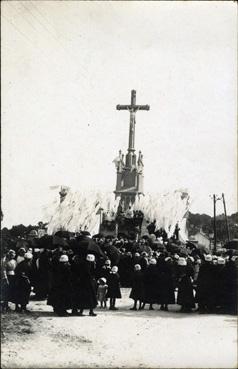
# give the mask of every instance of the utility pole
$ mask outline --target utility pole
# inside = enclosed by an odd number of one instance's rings
[[[213,194],[212,199],[213,197],[213,203],[214,217],[213,221],[214,237],[214,253],[216,253],[217,247],[217,236],[216,219],[216,203],[219,199],[220,200],[222,199],[217,196],[218,195]]]
[[[223,192],[222,195],[224,210],[226,224],[227,236],[228,241],[230,241],[230,235],[228,222],[226,208],[225,197]]]
[[[217,236],[216,231],[216,196],[214,193],[213,198],[214,214],[214,220],[213,224],[214,232],[214,253],[216,253]]]

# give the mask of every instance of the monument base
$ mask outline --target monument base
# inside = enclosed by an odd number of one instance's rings
[[[123,236],[136,239],[139,234],[140,237],[143,218],[143,217],[138,218],[132,217],[134,218],[128,218],[122,215],[118,215],[115,220],[111,221],[107,221],[105,220],[101,223],[100,228],[100,233],[104,235],[105,236],[112,236],[116,237]]]

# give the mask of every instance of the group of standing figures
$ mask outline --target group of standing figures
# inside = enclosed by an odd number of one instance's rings
[[[131,310],[143,310],[147,304],[150,310],[154,310],[153,304],[160,304],[160,310],[168,311],[168,305],[177,304],[181,306],[181,312],[190,312],[196,308],[196,302],[200,313],[213,313],[218,312],[235,313],[237,308],[237,262],[231,258],[227,261],[220,257],[216,259],[217,263],[213,263],[212,255],[205,255],[204,260],[195,260],[191,257],[166,257],[161,253],[158,258],[150,258],[145,265],[145,257],[141,262],[134,265],[134,270],[131,289],[129,297],[135,301]],[[117,310],[116,299],[121,298],[120,279],[117,266],[111,266],[110,259],[106,260],[103,266],[97,269],[94,255],[88,254],[84,259],[75,254],[70,264],[67,255],[61,255],[52,270],[51,286],[47,303],[53,306],[54,311],[60,315],[68,315],[67,310],[72,308],[72,314],[82,316],[85,309],[89,309],[89,316],[96,316],[94,309],[99,302],[101,308],[107,308],[107,300],[109,300],[109,310]]]
[[[107,299],[110,299],[110,310],[118,310],[115,306],[116,298],[121,298],[120,281],[117,266],[109,267],[106,264],[101,277],[97,281],[95,274],[96,269],[95,256],[92,254],[88,254],[85,258],[81,258],[79,255],[75,255],[72,259],[70,264],[67,255],[61,255],[60,258],[53,261],[53,266],[51,270],[50,287],[47,304],[52,306],[55,313],[61,316],[68,315],[67,310],[72,309],[72,315],[84,316],[83,311],[89,309],[89,316],[96,316],[94,310],[98,303],[100,303],[100,307],[105,308],[107,307]],[[106,279],[103,275],[106,275]]]
[[[32,289],[39,299],[47,299],[47,304],[53,307],[54,312],[61,316],[68,315],[67,309],[74,315],[83,316],[84,310],[89,309],[89,316],[96,316],[94,310],[98,304],[100,308],[117,310],[116,299],[121,298],[120,277],[125,269],[120,268],[120,261],[116,266],[107,255],[101,256],[90,253],[77,254],[57,247],[53,252],[43,249],[37,253],[20,249],[17,255],[11,249],[2,260],[1,277],[1,301],[4,309],[8,309],[8,302],[16,303],[16,311],[26,312]],[[237,313],[237,256],[220,257],[215,255],[205,254],[201,257],[184,256],[165,252],[152,252],[150,255],[144,251],[127,254],[132,259],[134,271],[132,275],[130,297],[135,302],[130,310],[137,310],[144,309],[147,304],[150,310],[154,310],[154,304],[159,304],[161,310],[168,311],[168,306],[176,303],[181,306],[181,312],[190,312],[197,307],[200,313],[209,313],[214,312]]]

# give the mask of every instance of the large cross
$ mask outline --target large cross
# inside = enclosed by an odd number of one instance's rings
[[[134,147],[135,139],[135,113],[139,110],[149,110],[151,106],[147,105],[136,105],[136,92],[137,91],[133,90],[131,92],[131,104],[129,105],[117,105],[116,108],[118,110],[128,110],[130,113],[130,123],[129,138],[129,142],[128,151],[132,151],[133,152],[135,151]]]

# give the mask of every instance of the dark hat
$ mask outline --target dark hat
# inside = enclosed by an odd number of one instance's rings
[[[84,236],[90,236],[91,235],[90,232],[86,231],[81,231],[81,235]]]
[[[143,234],[142,239],[148,240],[149,239],[148,235],[144,235]]]

